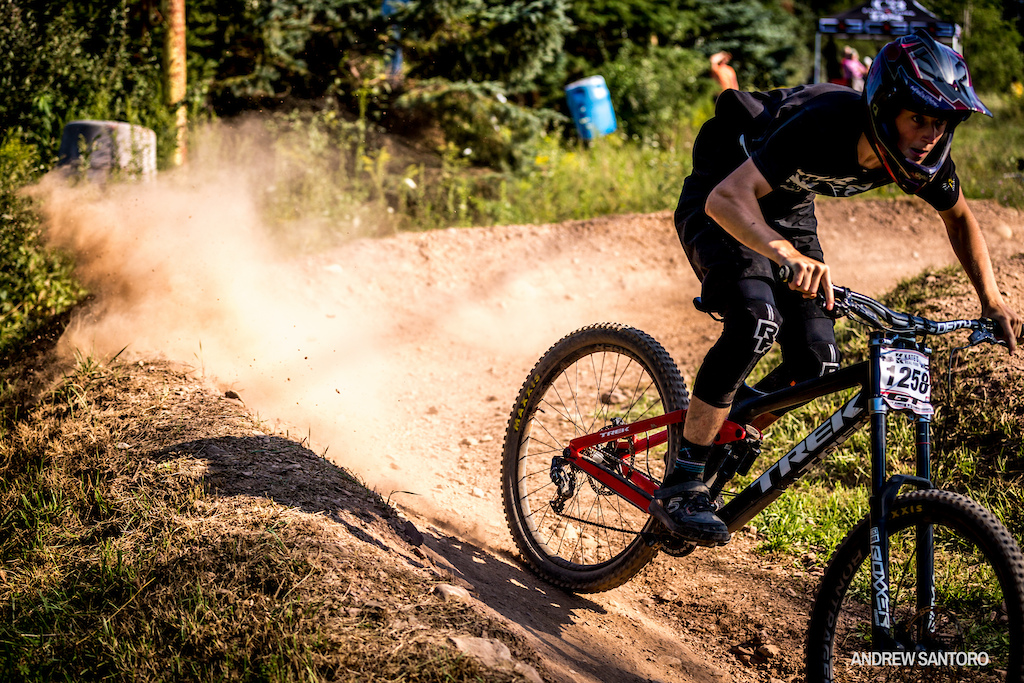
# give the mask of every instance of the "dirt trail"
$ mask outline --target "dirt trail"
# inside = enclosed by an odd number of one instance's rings
[[[554,589],[523,572],[513,556],[501,508],[497,476],[503,432],[511,403],[533,362],[557,338],[587,323],[608,320],[635,325],[663,342],[688,380],[717,332],[716,324],[689,304],[699,289],[678,245],[668,212],[656,214],[612,217],[552,226],[519,226],[413,234],[351,245],[310,264],[329,273],[331,263],[344,264],[344,276],[367,283],[371,300],[389,311],[391,323],[384,337],[392,388],[384,456],[398,483],[417,479],[416,496],[391,492],[387,476],[376,481],[379,490],[403,506],[427,533],[427,544],[450,561],[473,586],[479,599],[528,631],[559,676],[568,681],[762,681],[798,679],[804,627],[816,577],[797,566],[784,566],[751,553],[755,534],[743,533],[727,548],[675,559],[663,555],[632,583],[603,595],[576,596]],[[833,202],[820,204],[821,237],[836,282],[875,295],[925,268],[955,261],[937,215],[918,201]],[[982,204],[975,206],[995,255],[1022,249],[1020,215],[1015,211]],[[731,650],[760,643],[777,646],[780,655],[760,665],[748,666]],[[453,535],[439,529],[446,520]]]
[[[564,334],[592,322],[613,321],[638,326],[662,342],[688,380],[717,333],[717,324],[691,307],[699,288],[678,244],[669,212],[604,218],[563,224],[440,231],[357,242],[297,263],[265,258],[250,230],[232,237],[229,226],[249,222],[250,215],[219,212],[214,222],[203,224],[196,200],[178,196],[170,209],[138,212],[148,198],[127,196],[98,207],[99,231],[82,227],[97,220],[74,203],[51,208],[51,221],[64,226],[63,245],[75,250],[107,296],[94,317],[73,330],[72,342],[115,352],[128,343],[136,355],[161,353],[199,366],[266,419],[278,418],[307,431],[314,448],[357,474],[410,517],[433,550],[485,605],[522,627],[546,661],[551,678],[564,681],[798,681],[806,615],[815,585],[815,573],[754,554],[756,532],[740,532],[728,547],[676,559],[662,555],[631,583],[602,595],[570,595],[534,579],[515,559],[501,508],[498,475],[505,420],[522,381],[538,357]],[[922,202],[902,201],[822,201],[819,206],[820,235],[836,282],[875,295],[924,268],[954,262],[939,219]],[[1024,250],[1024,221],[1017,211],[979,202],[974,205],[995,255]],[[778,648],[768,661],[748,665],[735,648],[762,644]],[[213,203],[230,194],[204,189]],[[177,255],[168,269],[166,253]]]

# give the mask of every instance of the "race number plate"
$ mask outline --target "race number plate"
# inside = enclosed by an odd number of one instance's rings
[[[934,410],[930,402],[930,377],[928,356],[916,351],[904,349],[881,348],[880,387],[881,396],[890,407],[897,410],[908,410],[920,415],[932,415]]]

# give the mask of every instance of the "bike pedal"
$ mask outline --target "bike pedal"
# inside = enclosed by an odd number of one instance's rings
[[[657,547],[661,552],[674,557],[682,557],[690,554],[696,549],[697,545],[673,535],[667,531],[660,533],[646,533],[641,536],[648,547]]]

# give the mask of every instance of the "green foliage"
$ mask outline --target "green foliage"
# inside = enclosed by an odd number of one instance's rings
[[[277,115],[260,124],[251,123],[242,130],[221,127],[206,129],[197,139],[196,161],[222,163],[246,170],[255,195],[261,199],[263,217],[282,243],[291,249],[314,250],[354,237],[388,234],[396,230],[419,230],[455,226],[475,226],[499,223],[550,222],[606,214],[668,208],[690,166],[683,141],[672,146],[656,139],[640,146],[613,135],[588,146],[568,147],[552,136],[539,139],[535,157],[523,161],[529,172],[472,172],[465,148],[449,145],[437,165],[417,162],[407,152],[393,146],[368,149],[356,157],[351,152],[359,146],[359,132],[354,126],[330,112],[303,115]]]
[[[731,4],[724,11],[717,3],[689,0],[668,2],[608,0],[569,4],[563,0],[462,0],[393,2],[394,13],[384,18],[377,4],[350,0],[284,0],[271,4],[237,2],[226,7],[202,0],[190,9],[192,68],[211,74],[210,94],[215,111],[229,113],[256,106],[275,106],[289,98],[335,97],[360,118],[416,135],[430,119],[443,135],[443,143],[473,149],[472,163],[509,169],[534,156],[532,147],[554,117],[546,109],[564,110],[564,83],[579,75],[603,72],[612,84],[611,91],[628,135],[662,135],[681,115],[691,119],[703,113],[702,100],[710,85],[705,56],[721,48],[732,50],[747,81],[758,86],[786,84],[792,77],[794,18],[774,4],[751,0]],[[392,78],[384,66],[399,45],[404,58],[403,79]],[[515,151],[522,141],[528,148]]]
[[[722,50],[730,52],[733,56],[731,64],[736,71],[741,88],[764,89],[793,84],[794,78],[802,78],[806,72],[797,65],[807,61],[806,50],[794,37],[802,34],[802,27],[797,18],[772,1],[750,0],[730,0],[726,2],[715,0],[695,0],[700,19],[700,49],[709,55]]]
[[[617,0],[588,0],[573,4],[570,14],[578,30],[565,40],[570,59],[568,69],[570,78],[598,73],[616,81],[610,88],[618,115],[620,107],[632,135],[643,118],[635,119],[632,112],[636,100],[643,111],[647,102],[663,102],[667,104],[646,107],[653,109],[665,107],[686,90],[695,99],[712,86],[707,58],[718,50],[730,51],[742,87],[767,88],[792,84],[809,69],[809,51],[802,45],[805,32],[798,18],[772,0],[735,0],[725,3],[709,0],[675,0],[665,3]],[[657,130],[645,130],[641,134],[653,134]],[[682,108],[686,114],[693,106]]]
[[[367,77],[362,68],[366,57],[382,59],[388,42],[387,25],[380,11],[380,4],[366,0],[283,0],[276,2],[261,0],[199,0],[187,3],[187,20],[190,76],[196,73],[208,81],[209,102],[217,113],[229,114],[256,107],[275,106],[285,98],[314,99],[339,93],[353,95]]]
[[[500,169],[518,168],[535,156],[540,140],[550,129],[553,124],[566,118],[550,110],[532,110],[509,101],[503,93],[504,88],[499,83],[465,81],[455,82],[444,79],[415,82],[396,102],[396,108],[407,111],[410,117],[422,117],[444,130],[446,142],[463,151],[474,163]]]
[[[616,59],[622,50],[640,48],[650,45],[669,45],[681,43],[698,35],[698,19],[690,0],[670,0],[666,2],[651,0],[579,0],[571,4],[569,15],[576,29],[566,40],[566,50],[574,60],[572,70],[577,73],[584,66],[594,66]]]
[[[603,66],[602,71],[612,96],[615,111],[620,130],[630,136],[649,137],[675,131],[682,122],[710,116],[712,112],[712,91],[716,89],[711,80],[706,77],[707,61],[701,53],[681,47],[639,47],[625,46],[616,58]]]
[[[589,146],[565,147],[550,139],[546,148],[534,161],[534,167],[529,174],[500,178],[496,193],[493,188],[474,203],[477,213],[472,224],[545,223],[619,213],[671,209],[684,178],[690,170],[690,156],[685,152],[686,138],[682,136],[675,141],[652,139],[645,144],[635,144],[616,134],[596,140]]]
[[[0,263],[4,264],[0,272],[0,357],[6,357],[56,316],[66,311],[80,299],[84,293],[72,277],[72,268],[68,259],[47,251],[41,243],[39,218],[34,211],[32,201],[21,193],[22,187],[35,179],[42,170],[35,148],[21,141],[18,136],[8,135],[0,144]]]
[[[209,99],[216,113],[231,114],[256,107],[277,108],[303,100],[332,100],[354,114],[358,125],[379,124],[416,136],[426,129],[442,132],[439,151],[449,144],[474,150],[472,163],[507,168],[532,155],[531,144],[558,115],[552,111],[531,109],[506,97],[523,90],[561,55],[564,35],[570,30],[564,0],[423,2],[393,3],[394,13],[384,18],[380,3],[361,0],[284,0],[272,3],[237,2],[233,5],[201,0],[190,7],[190,69],[209,75]],[[402,77],[389,73],[387,66],[399,46],[403,55]]]
[[[505,83],[514,92],[527,89],[538,75],[562,55],[565,36],[571,29],[566,0],[448,0],[441,2],[414,0],[399,9],[393,20],[400,27],[401,41],[411,78],[443,78],[453,81],[497,81]]]
[[[37,147],[46,163],[54,161],[64,123],[78,119],[114,119],[153,128],[158,134],[158,153],[166,157],[172,148],[171,115],[162,103],[159,48],[154,47],[154,34],[142,31],[140,23],[131,21],[133,9],[127,0],[98,0],[70,3],[54,0],[26,3],[9,0],[0,0],[0,74],[0,89],[5,93],[0,102],[0,130],[22,130],[26,142]]]
[[[398,4],[393,20],[405,60],[405,80],[400,84],[391,122],[412,130],[433,128],[442,131],[444,145],[471,152],[466,155],[470,163],[500,169],[519,168],[535,156],[539,141],[555,123],[565,123],[565,117],[550,109],[526,107],[522,94],[534,87],[534,82],[547,70],[562,61],[564,38],[571,29],[564,0],[518,0],[512,3],[487,0],[412,3]]]
[[[675,133],[638,143],[617,134],[596,140],[592,145],[568,145],[549,135],[535,140],[534,157],[520,159],[520,170],[499,172],[470,168],[470,158],[478,150],[448,144],[438,160],[395,144],[383,145],[334,112],[277,114],[238,128],[222,126],[204,128],[194,139],[197,163],[227,164],[245,174],[262,205],[262,216],[286,246],[302,250],[319,249],[343,239],[388,234],[396,230],[426,230],[440,227],[549,222],[614,213],[670,209],[690,165],[691,128],[684,122]]]
[[[817,563],[826,562],[848,531],[868,513],[868,490],[863,487],[850,488],[842,484],[834,485],[828,482],[814,481],[781,497],[755,519],[754,524],[765,540],[761,547],[763,551],[797,554],[812,551],[817,554]]]
[[[1024,55],[1021,51],[1024,41],[1014,24],[1003,19],[999,7],[974,7],[970,16],[970,32],[966,35],[963,47],[976,87],[986,91],[1005,91],[1012,83],[1024,80]]]

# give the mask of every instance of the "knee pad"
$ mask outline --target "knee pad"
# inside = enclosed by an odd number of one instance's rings
[[[727,311],[722,335],[706,356],[694,382],[693,395],[716,407],[726,407],[731,405],[737,391],[754,366],[771,348],[780,330],[782,320],[779,311],[773,304],[760,300],[749,300]]]
[[[746,300],[742,306],[729,313],[723,332],[723,339],[728,338],[733,351],[741,357],[760,359],[770,350],[778,335],[783,319],[774,304],[761,300]]]
[[[829,374],[839,369],[841,355],[836,344],[823,341],[810,342],[796,350],[784,351],[785,360],[758,383],[755,388],[761,391],[771,392],[797,383]],[[777,414],[783,414],[792,408]]]
[[[840,365],[841,354],[837,345],[833,342],[815,341],[808,345],[807,363],[805,379],[820,377],[838,370]]]
[[[796,352],[791,351],[785,354],[786,359],[783,367],[788,380],[792,382],[798,382],[824,376],[839,369],[841,355],[838,346],[834,343],[823,341],[812,341]]]

